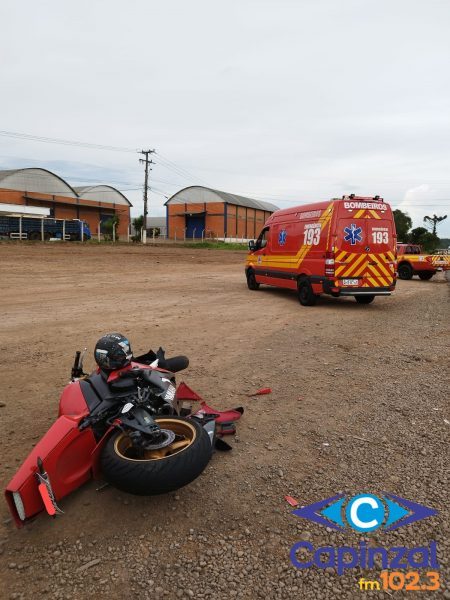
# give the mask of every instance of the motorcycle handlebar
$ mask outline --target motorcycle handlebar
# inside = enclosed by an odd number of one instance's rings
[[[148,385],[153,385],[159,388],[159,379],[156,375],[155,377],[153,369],[148,369],[134,368],[130,370],[119,373],[119,378],[127,378],[140,379]]]
[[[159,363],[159,366],[171,372],[175,373],[185,369],[189,366],[189,359],[185,356],[176,356],[176,357],[165,359]]]

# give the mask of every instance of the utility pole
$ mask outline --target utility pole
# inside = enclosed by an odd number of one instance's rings
[[[142,241],[145,245],[146,241],[146,222],[148,211],[147,207],[148,197],[148,178],[149,170],[149,165],[154,164],[155,161],[149,160],[149,155],[155,152],[155,150],[141,150],[141,154],[145,155],[145,159],[139,159],[139,162],[145,164],[145,176],[143,197],[144,203],[143,225],[142,236]]]

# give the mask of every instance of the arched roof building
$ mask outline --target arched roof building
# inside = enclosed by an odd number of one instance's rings
[[[0,203],[49,208],[51,216],[57,219],[80,219],[87,222],[93,234],[97,233],[102,223],[116,214],[119,218],[118,234],[123,236],[127,235],[130,222],[130,210],[131,204],[124,194],[112,186],[103,184],[78,187],[73,187],[62,178],[54,173],[42,168],[22,168],[13,170],[0,170]]]
[[[270,203],[230,193],[201,186],[190,186],[175,193],[166,203],[168,236],[173,239],[210,237],[240,239],[251,239],[257,237],[266,220],[278,207]]]

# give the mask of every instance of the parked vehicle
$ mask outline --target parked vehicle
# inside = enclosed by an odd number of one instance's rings
[[[373,301],[376,296],[389,296],[395,288],[396,278],[395,260],[396,234],[394,219],[390,206],[377,196],[373,198],[357,197],[353,194],[339,199],[299,206],[274,212],[267,220],[257,240],[250,242],[245,271],[249,289],[255,290],[264,284],[296,290],[301,305],[312,306],[321,294],[329,294],[333,296],[354,296],[358,303],[367,304]]]
[[[417,244],[411,244],[399,243],[397,246],[398,278],[405,280],[410,280],[414,275],[418,275],[421,280],[429,280],[438,270],[450,270],[450,256],[443,253],[431,254],[424,253],[422,247]]]
[[[210,460],[214,443],[222,443],[220,449],[231,449],[226,443],[214,436],[235,432],[234,423],[244,410],[218,411],[201,402],[201,409],[194,414],[185,405],[185,401],[202,401],[199,396],[183,383],[176,388],[174,372],[184,369],[189,363],[186,357],[165,358],[162,349],[155,359],[151,352],[136,358],[124,367],[106,372],[99,368],[89,376],[83,373],[82,360],[78,351],[72,371],[72,380],[64,389],[60,399],[58,418],[33,449],[6,488],[5,496],[16,525],[20,527],[43,511],[53,516],[60,512],[57,502],[93,477],[100,477],[124,492],[140,495],[161,494],[184,486],[199,476]],[[160,361],[164,369],[158,366]]]
[[[73,241],[78,241],[91,238],[91,233],[87,223],[78,219],[68,220],[27,216],[20,217],[14,216],[0,216],[0,236],[7,237],[13,239],[44,240],[48,241],[52,238],[56,238]]]

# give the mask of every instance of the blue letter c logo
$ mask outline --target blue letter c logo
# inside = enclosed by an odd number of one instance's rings
[[[352,528],[359,532],[368,532],[379,528],[384,520],[384,505],[378,497],[370,494],[362,494],[352,498],[347,505],[346,510],[346,515],[347,521]]]

